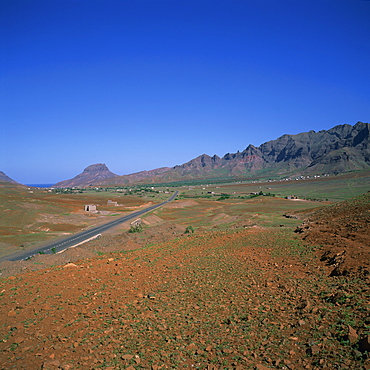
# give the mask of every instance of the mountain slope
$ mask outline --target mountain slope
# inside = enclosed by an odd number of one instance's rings
[[[146,183],[157,183],[156,179],[161,178],[162,174],[167,172],[171,170],[169,166],[160,168],[148,171],[142,171],[132,174],[120,176],[103,181],[100,182],[100,184],[115,185],[121,185],[128,184],[145,182]]]
[[[18,184],[17,182],[9,177],[2,171],[0,171],[0,182],[7,182],[11,183]]]
[[[216,155],[212,156],[204,154],[184,164],[169,168],[164,168],[122,176],[102,182],[106,184],[151,183],[168,182],[197,179],[223,178],[227,177],[244,178],[262,176],[277,176],[307,174],[320,174],[327,173],[331,174],[363,169],[370,167],[370,124],[359,122],[353,126],[347,124],[339,125],[329,130],[324,130],[317,132],[311,131],[294,135],[284,135],[275,140],[264,143],[257,147],[250,145],[242,152],[228,153],[221,158]]]
[[[276,139],[262,144],[258,147],[251,145],[241,152],[225,154],[221,159],[218,155],[211,156],[204,154],[199,156],[186,163],[172,167],[164,167],[122,176],[116,175],[109,171],[105,164],[97,164],[87,167],[81,174],[70,180],[60,182],[53,186],[60,187],[85,186],[92,185],[121,185],[139,183],[145,184],[208,179],[273,177],[297,175],[330,174],[366,169],[370,167],[370,124],[359,122],[353,126],[348,124],[336,126],[329,130],[312,131],[291,135],[286,134]]]
[[[363,277],[370,274],[370,192],[361,195],[336,204],[313,211],[301,226],[297,227],[296,231],[302,235],[302,239],[307,241],[312,245],[318,245],[322,246],[321,253],[321,260],[331,267],[331,276],[355,274]]]
[[[98,184],[104,180],[113,178],[118,176],[110,171],[105,164],[100,163],[98,164],[94,164],[89,166],[85,168],[83,172],[72,179],[68,180],[61,181],[54,185],[54,187],[67,187],[82,186],[86,186],[94,184]]]

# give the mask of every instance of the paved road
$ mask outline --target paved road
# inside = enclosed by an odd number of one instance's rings
[[[116,219],[108,223],[84,231],[70,236],[64,239],[53,242],[33,250],[24,251],[0,258],[0,261],[16,261],[28,259],[36,254],[41,253],[47,254],[58,253],[75,246],[95,237],[105,231],[117,225],[138,217],[165,204],[174,200],[178,193],[177,190],[169,199],[161,203]]]

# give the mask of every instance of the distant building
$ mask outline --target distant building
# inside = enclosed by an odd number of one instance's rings
[[[108,206],[118,206],[118,202],[110,200],[107,201]]]
[[[96,205],[85,205],[84,208],[85,211],[92,212],[96,212]]]
[[[141,218],[137,219],[131,222],[130,224],[135,227],[140,226],[142,224],[142,220],[140,219]]]

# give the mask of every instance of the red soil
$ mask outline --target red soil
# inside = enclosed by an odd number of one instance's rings
[[[311,214],[309,218],[304,224],[297,228],[297,232],[302,233],[303,239],[311,244],[322,246],[321,260],[326,262],[327,266],[332,266],[331,273],[332,276],[341,275],[356,275],[362,277],[370,274],[370,191],[362,196],[324,208]]]
[[[361,206],[369,199],[368,195],[357,202],[334,206],[311,215],[310,220],[302,226],[304,239],[316,245],[327,243],[324,250],[304,245],[289,228],[281,227],[262,228],[258,227],[211,231],[187,236],[174,224],[165,224],[149,229],[151,234],[127,235],[109,235],[96,242],[106,254],[97,257],[93,247],[77,248],[57,256],[40,256],[27,262],[2,264],[1,268],[10,270],[19,265],[30,270],[39,262],[48,268],[3,278],[0,293],[0,336],[0,369],[185,369],[370,369],[370,296],[367,253],[368,208]],[[327,266],[316,257],[315,251],[334,253],[346,240],[344,259],[337,265],[349,272],[343,276],[333,276],[333,266]],[[351,213],[351,222],[343,210],[353,206]],[[346,235],[348,228],[359,237]],[[324,221],[331,214],[331,223]]]

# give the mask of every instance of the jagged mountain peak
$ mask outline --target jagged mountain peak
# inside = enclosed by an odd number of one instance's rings
[[[311,174],[336,173],[369,168],[370,162],[369,123],[358,122],[353,126],[348,124],[338,125],[329,130],[322,130],[318,132],[312,130],[296,134],[285,134],[276,139],[264,143],[257,147],[251,144],[244,150],[226,154],[221,158],[216,155],[212,157],[205,153],[185,163],[163,171],[159,174],[145,178],[141,177],[140,182],[170,182],[196,179],[225,178],[230,177],[245,178],[263,175],[272,177],[306,173]],[[134,178],[129,175],[115,179],[116,184],[120,181],[130,181]]]

